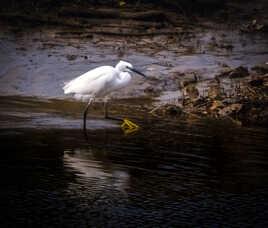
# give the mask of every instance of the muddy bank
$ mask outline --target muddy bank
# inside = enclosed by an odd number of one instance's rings
[[[205,10],[196,11],[195,7],[168,7],[164,4],[156,5],[142,2],[134,4],[129,2],[120,6],[116,3],[108,5],[100,4],[92,6],[91,2],[83,5],[76,2],[60,3],[54,8],[49,6],[52,2],[45,5],[37,2],[31,5],[29,0],[27,7],[20,11],[16,4],[6,10],[1,9],[0,56],[1,63],[0,78],[0,92],[2,96],[33,96],[49,99],[66,99],[61,88],[65,82],[95,67],[102,65],[114,65],[121,59],[129,61],[148,76],[147,80],[134,76],[129,88],[113,93],[112,98],[136,98],[145,97],[153,102],[140,104],[152,118],[177,118],[198,117],[228,118],[239,124],[257,123],[262,125],[266,120],[266,95],[266,83],[253,84],[254,80],[265,80],[265,72],[258,72],[253,67],[268,60],[267,17],[265,11],[267,5],[264,0],[254,4],[249,2],[244,4],[226,1],[225,4],[213,8],[212,15],[208,15]],[[132,113],[124,108],[127,113]]]

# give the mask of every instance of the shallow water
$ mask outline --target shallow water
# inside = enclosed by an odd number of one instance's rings
[[[0,130],[1,158],[0,166],[1,186],[1,213],[0,217],[1,227],[54,227],[161,227],[194,226],[198,227],[235,226],[267,227],[268,223],[268,190],[267,129],[239,128],[222,123],[208,121],[200,123],[188,124],[174,121],[134,119],[140,126],[140,130],[127,135],[121,130],[119,121],[103,120],[99,114],[93,111],[89,116],[87,137],[85,137],[81,129],[82,124],[81,117],[82,104],[68,102],[60,106],[61,101],[16,97],[2,97],[1,102]],[[67,105],[71,110],[69,114],[64,113]]]

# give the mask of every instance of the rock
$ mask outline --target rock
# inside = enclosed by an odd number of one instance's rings
[[[231,118],[233,117],[227,116],[224,118],[222,119],[226,119],[224,120],[229,121],[233,124],[240,127],[243,125],[241,121]]]
[[[156,86],[151,86],[151,85],[147,87],[144,89],[144,91],[145,93],[151,95],[152,96],[156,96],[160,94],[161,90],[155,87]]]
[[[251,32],[265,30],[265,25],[263,24],[258,23],[256,19],[253,20],[249,23],[242,25],[243,26],[239,29],[243,32]]]
[[[193,102],[189,99],[191,98],[184,98],[182,102],[183,107],[192,108],[193,106]]]
[[[231,78],[236,78],[245,77],[249,75],[248,69],[245,67],[242,66],[238,67],[231,71],[228,76]]]
[[[161,117],[165,117],[169,116],[172,117],[179,116],[183,113],[182,108],[176,105],[166,104],[165,105],[161,105],[154,108],[150,111],[151,114],[155,116]]]
[[[266,74],[264,79],[263,82],[263,86],[268,87],[268,74]]]
[[[237,113],[238,112],[242,109],[243,105],[241,104],[232,104],[228,106],[227,106],[222,109],[218,111],[218,114],[221,116],[227,116],[233,113],[233,112]]]
[[[224,68],[229,68],[230,70],[230,67],[225,63],[221,63],[220,66]]]
[[[190,84],[186,87],[185,91],[186,89],[186,95],[188,95],[191,100],[197,99],[199,96],[199,92],[197,88],[194,86],[196,85]]]
[[[195,72],[191,72],[193,73],[186,73],[183,79],[180,81],[180,85],[182,88],[185,87],[190,84],[196,83],[198,78]]]
[[[215,78],[219,78],[228,76],[232,71],[232,69],[227,66],[226,67],[224,66],[220,72],[218,72],[220,73],[216,75]]]
[[[222,89],[219,84],[215,84],[217,85],[213,85],[209,86],[208,91],[208,96],[211,100],[212,99],[218,98],[222,96]]]
[[[267,63],[261,64],[259,64],[251,68],[253,70],[257,72],[258,73],[260,73],[264,74],[268,73],[268,61]]]
[[[213,112],[214,111],[217,109],[225,107],[224,106],[224,105],[221,101],[215,100],[209,108],[209,110]]]
[[[173,105],[171,105],[166,108],[166,113],[171,116],[175,116],[183,114],[182,113],[181,107],[180,109],[179,107],[174,105]]]
[[[266,86],[267,88],[268,84],[268,73],[264,75],[253,79],[250,81],[249,82],[250,86],[255,87]]]
[[[76,60],[75,59],[79,56],[76,55],[67,55],[66,58],[70,61]]]

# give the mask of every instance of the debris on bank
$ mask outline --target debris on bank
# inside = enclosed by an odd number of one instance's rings
[[[220,120],[226,120],[236,125],[248,125],[252,124],[257,125],[268,126],[268,73],[264,70],[268,64],[263,64],[252,67],[257,71],[250,74],[246,67],[239,67],[229,71],[228,73],[224,72],[223,75],[217,75],[210,83],[206,96],[201,95],[197,88],[197,83],[193,80],[189,83],[183,84],[184,97],[180,99],[178,106],[165,104],[152,110],[153,115],[161,117],[165,116],[181,118],[186,120],[193,119],[207,118],[207,117]],[[235,85],[230,94],[230,91],[225,91],[222,78],[229,78]],[[244,80],[239,80],[242,76]]]

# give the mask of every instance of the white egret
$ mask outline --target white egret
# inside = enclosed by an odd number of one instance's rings
[[[105,97],[104,110],[105,118],[109,118],[107,111],[107,95],[114,91],[122,88],[128,85],[130,81],[132,76],[130,73],[134,72],[146,77],[144,74],[138,71],[133,68],[132,64],[124,61],[120,61],[115,67],[109,66],[104,66],[98,67],[85,73],[78,77],[72,80],[63,87],[64,93],[67,94],[74,94],[77,96],[89,96],[89,101],[85,109],[83,114],[84,122],[84,131],[86,128],[86,121],[88,109],[90,105],[94,100],[95,98],[100,97]],[[128,120],[124,120],[123,126],[124,124],[131,128],[138,126]]]

